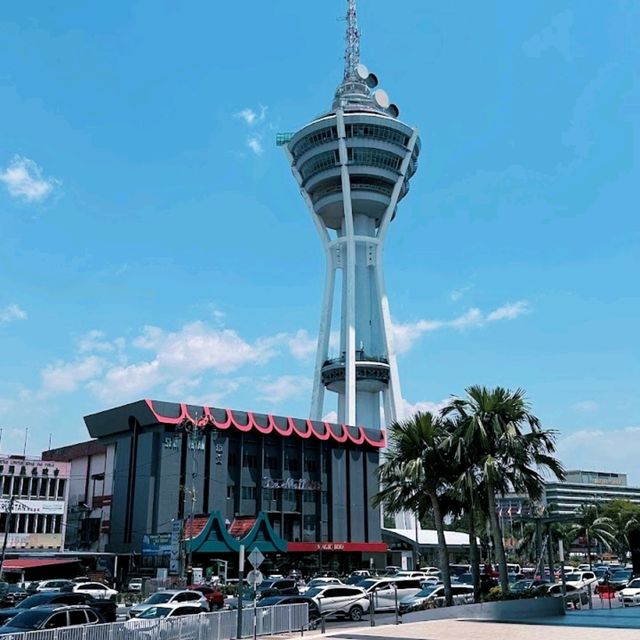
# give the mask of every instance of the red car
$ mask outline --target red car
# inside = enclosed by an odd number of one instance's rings
[[[211,611],[223,608],[224,604],[224,594],[217,587],[213,587],[203,584],[198,585],[191,585],[187,587],[187,589],[197,591],[203,594],[209,605]]]

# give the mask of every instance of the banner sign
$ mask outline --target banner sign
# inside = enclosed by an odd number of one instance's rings
[[[44,500],[22,499],[15,498],[13,502],[13,505],[11,510],[13,514],[24,513],[47,514],[62,515],[65,511],[65,500]],[[10,500],[5,498],[0,498],[0,513],[8,513]]]
[[[303,490],[307,490],[318,491],[322,490],[322,486],[321,482],[313,480],[288,478],[284,479],[275,479],[263,477],[262,487],[266,489],[280,489]]]

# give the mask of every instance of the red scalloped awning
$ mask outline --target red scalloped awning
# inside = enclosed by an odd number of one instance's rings
[[[295,435],[302,438],[314,437],[319,440],[331,439],[338,443],[350,442],[356,445],[366,444],[375,448],[383,448],[386,444],[386,434],[384,430],[374,430],[359,426],[353,426],[286,417],[225,409],[220,409],[204,406],[197,421],[199,426],[204,427],[210,425],[222,430],[232,428],[244,432],[256,431],[262,434],[269,434],[273,432],[284,437]],[[177,416],[164,415],[155,408],[153,400],[145,399],[145,402],[159,423],[170,424],[177,424],[186,419],[196,420],[196,416],[192,416],[186,403],[179,403],[180,411]]]
[[[58,565],[78,563],[79,562],[78,558],[20,558],[16,559],[6,559],[3,564],[3,571],[20,571],[33,568]]]

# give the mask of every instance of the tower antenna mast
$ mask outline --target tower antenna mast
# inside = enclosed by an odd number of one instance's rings
[[[356,0],[348,0],[348,6],[346,19],[347,23],[346,38],[344,80],[354,79],[356,75],[356,68],[360,61],[360,34],[357,22],[357,17]]]

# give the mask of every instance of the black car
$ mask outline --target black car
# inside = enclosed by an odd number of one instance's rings
[[[105,622],[101,615],[90,607],[81,605],[68,606],[62,605],[46,605],[20,611],[9,623],[0,627],[0,635],[16,634],[25,632],[91,624],[97,624]]]
[[[13,607],[17,603],[24,599],[28,595],[25,589],[16,584],[11,584],[4,582],[0,582],[0,607]]]
[[[85,605],[90,607],[100,613],[101,617],[108,622],[115,622],[117,605],[113,600],[105,600],[97,599],[88,594],[80,593],[54,592],[44,592],[29,596],[23,600],[13,608],[0,609],[0,624],[6,624],[8,620],[13,618],[22,611],[45,605]]]
[[[266,579],[259,585],[257,593],[258,599],[281,595],[296,595],[300,593],[297,585],[297,581],[293,579]]]

